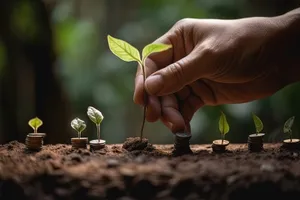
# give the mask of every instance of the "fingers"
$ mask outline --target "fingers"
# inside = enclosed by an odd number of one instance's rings
[[[161,98],[162,100],[162,115],[161,120],[173,133],[185,131],[185,122],[183,117],[179,111],[179,108],[177,100],[175,96],[173,95],[169,95]]]
[[[154,122],[158,120],[161,116],[161,106],[160,102],[158,98],[154,96],[149,96],[148,98],[147,109],[146,116],[146,120],[149,122]]]
[[[191,120],[195,112],[204,105],[200,98],[192,94],[189,95],[184,101],[180,102],[178,102],[178,101],[174,95],[168,95],[161,98],[162,100],[162,115],[161,120],[173,133],[180,132],[191,132],[190,123]]]

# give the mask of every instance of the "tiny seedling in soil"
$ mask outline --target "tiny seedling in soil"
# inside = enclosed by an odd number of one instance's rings
[[[29,133],[26,138],[25,142],[26,146],[27,149],[32,150],[40,150],[43,144],[43,138],[44,138],[46,134],[44,133],[38,133],[38,128],[43,125],[42,119],[41,121],[38,117],[34,117],[36,118],[30,119],[28,123],[30,127],[34,130],[34,133]]]
[[[219,130],[221,134],[221,139],[217,140],[214,140],[212,145],[213,151],[218,152],[224,152],[226,148],[227,145],[229,145],[229,141],[227,140],[225,140],[225,135],[229,132],[230,128],[230,127],[227,121],[226,116],[221,110],[221,115],[219,121]]]
[[[253,113],[252,114],[252,118],[255,126],[256,132],[257,133],[251,134],[249,135],[248,140],[248,148],[250,151],[257,152],[261,151],[263,148],[263,138],[265,134],[260,132],[263,130],[263,124],[260,118]]]
[[[168,49],[172,48],[172,45],[168,45],[164,44],[156,43],[149,44],[144,47],[142,51],[142,57],[140,56],[140,52],[134,47],[125,41],[115,38],[109,35],[108,34],[107,40],[108,38],[108,43],[109,47],[113,54],[120,58],[122,60],[126,62],[131,62],[133,61],[138,63],[141,68],[142,73],[143,77],[143,87],[145,88],[145,81],[147,76],[146,71],[145,61],[152,53],[156,53],[168,50]],[[143,118],[140,133],[140,140],[142,141],[143,137],[143,133],[146,116],[147,106],[147,95],[145,90],[144,88],[144,101]]]
[[[89,106],[87,110],[87,114],[90,120],[96,125],[97,133],[97,139],[95,140],[91,140],[90,143],[91,148],[95,150],[100,149],[104,147],[106,142],[105,140],[101,140],[100,133],[100,125],[104,118],[101,112],[95,108],[91,106]]]
[[[289,149],[294,149],[299,148],[300,140],[298,139],[293,139],[292,134],[292,127],[294,123],[295,117],[293,116],[291,117],[286,121],[284,125],[283,130],[284,133],[289,135],[289,139],[284,140],[283,142],[283,146]]]
[[[71,138],[71,142],[73,147],[76,148],[86,148],[86,145],[88,141],[88,138],[86,137],[81,137],[82,133],[85,129],[86,127],[86,123],[82,120],[78,118],[76,118],[71,121],[71,126],[75,131],[76,129],[78,137],[76,138]]]

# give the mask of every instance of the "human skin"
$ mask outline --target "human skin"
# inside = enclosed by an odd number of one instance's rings
[[[148,95],[147,102],[144,102],[143,95],[144,90],[142,72],[138,66],[135,80],[134,103],[147,106],[146,120],[150,122],[161,120],[173,133],[183,131],[190,132],[190,122],[195,112],[205,105],[215,106],[225,104],[243,103],[263,98],[270,96],[286,86],[300,80],[300,50],[300,7],[283,15],[272,17],[254,17],[230,20],[208,19],[184,19],[179,21],[166,33],[153,43],[172,44],[172,49],[150,56],[146,61],[146,75],[145,88]]]

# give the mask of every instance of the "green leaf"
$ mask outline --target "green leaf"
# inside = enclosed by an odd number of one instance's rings
[[[224,135],[228,133],[230,129],[229,125],[226,118],[225,114],[221,111],[221,115],[219,121],[219,129],[221,133],[222,134]]]
[[[36,132],[38,128],[43,124],[42,120],[41,120],[37,117],[36,117],[32,119],[28,122],[29,126],[31,126]]]
[[[252,112],[252,116],[255,126],[257,134],[258,133],[262,131],[263,129],[263,124],[259,117],[257,116],[253,113]]]
[[[100,125],[100,124],[104,118],[101,112],[95,108],[91,106],[89,106],[87,112],[87,114],[91,121],[95,123],[96,125]]]
[[[140,58],[140,54],[138,50],[134,47],[128,43],[124,41],[113,37],[109,35],[107,37],[109,47],[113,54],[114,54],[118,57],[124,61],[129,62],[134,61],[141,62]]]
[[[71,127],[77,131],[79,133],[81,133],[86,127],[86,125],[84,121],[78,118],[76,118],[72,120],[71,123]]]
[[[284,125],[283,131],[285,132],[283,133],[290,133],[293,131],[291,129],[293,125],[295,117],[293,116],[287,120]]]
[[[157,43],[151,43],[153,44],[149,44],[143,48],[142,55],[142,60],[144,61],[150,54],[164,51],[169,49],[172,48],[172,45],[169,45]]]

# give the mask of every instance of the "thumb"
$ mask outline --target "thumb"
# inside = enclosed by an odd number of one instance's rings
[[[174,93],[180,90],[185,86],[199,79],[202,74],[203,74],[200,69],[204,67],[199,66],[199,55],[196,51],[190,52],[190,54],[174,63],[171,64],[166,67],[159,70],[152,74],[146,79],[145,83],[145,87],[148,93],[147,94],[160,96]]]

